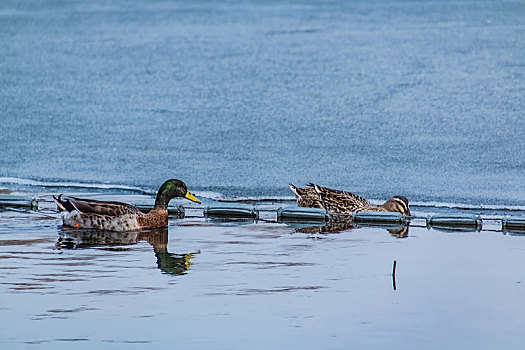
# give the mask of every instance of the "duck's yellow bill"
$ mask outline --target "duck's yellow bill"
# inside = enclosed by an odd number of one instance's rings
[[[202,202],[198,199],[188,191],[187,191],[186,195],[184,197],[187,199],[197,203],[201,203]]]

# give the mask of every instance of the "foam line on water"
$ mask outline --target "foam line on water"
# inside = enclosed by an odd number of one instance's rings
[[[200,197],[208,198],[212,199],[216,199],[218,200],[222,198],[224,194],[217,192],[204,190],[200,191],[199,190],[195,191],[192,191],[190,187],[189,191],[199,198]]]
[[[416,207],[446,208],[456,209],[479,210],[502,210],[521,211],[525,211],[525,206],[513,205],[477,205],[461,203],[438,202],[432,201],[427,202],[411,202],[410,205]]]
[[[246,196],[236,196],[234,197],[217,197],[216,200],[223,202],[230,202],[234,203],[237,202],[276,202],[291,201],[295,201],[295,196],[252,196],[254,197]]]
[[[125,185],[97,183],[88,183],[64,181],[44,181],[31,179],[12,177],[0,177],[0,184],[15,185],[41,187],[64,188],[77,188],[101,190],[122,190],[150,195],[155,195],[157,191],[149,191],[139,187]],[[203,191],[195,191],[194,194],[199,197],[215,199],[222,198],[223,194],[218,192],[202,190]]]
[[[13,177],[0,177],[0,183],[2,184],[23,185],[27,186],[46,187],[53,187],[76,188],[101,189],[112,190],[118,189],[119,190],[125,190],[138,192],[146,194],[151,194],[151,192],[138,187],[122,185],[111,184],[93,183],[69,182],[65,181],[42,181],[30,179],[26,179]]]

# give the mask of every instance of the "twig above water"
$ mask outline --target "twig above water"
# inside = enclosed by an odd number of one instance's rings
[[[395,259],[393,263],[392,276],[393,290],[396,290],[396,282],[395,278],[396,270],[396,265],[397,263]]]

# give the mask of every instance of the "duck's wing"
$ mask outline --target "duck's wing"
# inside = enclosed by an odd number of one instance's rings
[[[90,213],[108,216],[120,216],[128,214],[132,215],[142,213],[139,209],[132,205],[126,203],[114,201],[102,201],[73,197],[67,197],[63,199],[61,194],[58,198],[54,197],[56,203],[60,210],[66,210],[70,212],[74,210],[78,210],[82,213]]]
[[[349,213],[357,211],[368,210],[374,206],[367,200],[353,193],[345,191],[333,189],[312,184],[309,184],[320,197],[323,207],[328,210],[335,213]]]
[[[296,195],[296,199],[299,207],[304,207],[323,208],[320,197],[314,189],[315,188],[299,188],[291,184],[289,186],[292,191]]]

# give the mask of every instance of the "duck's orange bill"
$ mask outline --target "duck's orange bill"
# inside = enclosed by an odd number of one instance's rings
[[[198,199],[188,191],[187,191],[186,195],[184,197],[187,199],[197,203],[201,203],[202,202]]]

